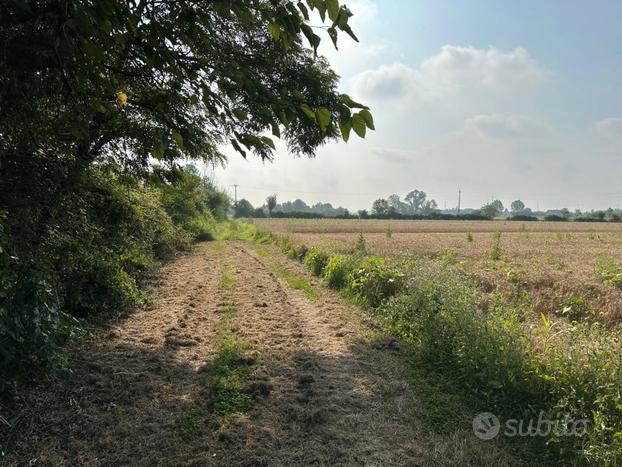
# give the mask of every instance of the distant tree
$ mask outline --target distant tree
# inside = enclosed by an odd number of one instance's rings
[[[387,199],[389,205],[395,212],[403,214],[407,214],[409,211],[410,205],[404,202],[403,202],[397,194],[391,194]]]
[[[411,213],[419,212],[422,208],[426,200],[427,196],[425,192],[418,190],[414,190],[410,192],[405,196],[405,201],[409,204]]]
[[[277,203],[277,196],[278,195],[274,194],[269,196],[266,199],[266,204],[268,211],[269,216],[273,215],[272,214],[273,209],[276,207]]]
[[[563,217],[567,218],[570,217],[570,211],[566,208],[562,208],[560,211]]]
[[[479,214],[486,217],[490,219],[492,219],[498,215],[500,211],[499,211],[497,206],[492,203],[484,205],[481,209],[480,207]]]
[[[516,200],[511,203],[511,211],[515,213],[520,212],[522,212],[525,208],[525,204],[520,200]]]
[[[252,205],[249,201],[245,199],[241,199],[236,203],[234,205],[235,214],[233,215],[237,218],[246,217],[252,217],[252,213],[254,209]]]
[[[505,208],[504,207],[503,203],[499,200],[495,200],[490,203],[490,204],[496,208],[497,212],[497,214],[503,212]]]
[[[388,202],[386,199],[382,198],[374,201],[372,205],[372,214],[377,215],[385,215],[389,214],[390,207]]]
[[[258,207],[254,209],[253,209],[250,215],[250,217],[257,218],[262,218],[266,217],[265,210],[262,208],[264,207]]]
[[[358,214],[359,218],[364,219],[365,219],[369,217],[369,215],[368,211],[363,209],[364,210],[359,210],[357,214]]]
[[[437,202],[434,200],[427,200],[429,201],[425,201],[422,207],[422,211],[425,213],[429,213],[437,209]]]

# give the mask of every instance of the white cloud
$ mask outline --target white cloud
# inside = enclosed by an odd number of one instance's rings
[[[471,91],[475,89],[487,92],[520,88],[528,88],[543,81],[548,75],[528,53],[524,48],[519,47],[509,52],[503,52],[494,47],[483,49],[451,45],[444,45],[438,54],[423,61],[419,69],[400,63],[395,63],[364,71],[354,78],[354,87],[356,95],[366,98],[404,97],[407,93],[417,98],[437,98],[462,90]]]
[[[493,114],[489,115],[479,115],[469,118],[465,122],[465,130],[493,139],[501,140],[516,139],[525,139],[540,140],[547,137],[552,136],[552,130],[550,126],[538,119],[532,117],[520,115],[512,115]]]

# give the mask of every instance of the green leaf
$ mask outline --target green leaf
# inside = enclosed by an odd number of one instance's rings
[[[243,150],[235,139],[230,139],[231,143],[235,150],[241,154],[245,159],[246,157],[246,151]]]
[[[359,114],[355,114],[352,118],[351,122],[352,128],[359,137],[364,138],[366,133],[366,123],[364,119]]]
[[[363,118],[365,122],[367,127],[372,130],[375,130],[372,114],[366,109],[362,110],[357,113]]]
[[[308,117],[314,121],[316,121],[316,116],[314,111],[306,104],[302,104],[301,103],[300,108]]]
[[[354,101],[346,94],[342,94],[341,96],[340,94],[340,99],[343,104],[351,108],[357,108],[366,109],[368,108],[364,105]]]
[[[277,137],[280,138],[281,135],[279,126],[278,125],[275,121],[271,124],[272,128],[272,134]]]
[[[324,22],[326,17],[326,5],[324,1],[322,0],[315,0],[314,3],[315,7],[317,8],[321,18],[322,22]]]
[[[266,145],[270,147],[274,150],[276,150],[275,144],[271,138],[264,136],[262,136],[261,139]]]
[[[160,158],[161,160],[164,155],[164,148],[160,146],[154,146],[151,150],[151,152],[154,157],[155,158],[159,160]]]
[[[278,24],[274,22],[270,22],[268,26],[268,29],[273,39],[278,40],[281,35],[281,30],[279,24]]]
[[[340,122],[340,128],[342,139],[346,142],[348,142],[350,134],[351,128],[352,128],[350,120],[344,120]]]
[[[239,108],[234,108],[232,111],[234,115],[239,119],[237,120],[243,121],[247,119],[248,118],[247,114],[243,109]]]
[[[338,17],[340,8],[338,0],[326,0],[326,6],[328,13],[329,18],[333,21],[336,21],[337,17]]]
[[[327,31],[336,49],[338,49],[337,43],[338,35],[337,31],[334,27],[330,27]]]
[[[315,112],[316,119],[322,131],[325,131],[326,127],[330,124],[331,119],[331,115],[329,110],[328,109],[324,107],[319,107]]]
[[[302,1],[298,1],[297,5],[301,12],[304,18],[308,21],[309,19],[309,13],[307,8]]]
[[[171,135],[179,149],[183,149],[184,144],[184,140],[182,135],[180,134],[178,130],[174,129],[171,131]]]

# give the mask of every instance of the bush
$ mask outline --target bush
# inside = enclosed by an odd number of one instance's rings
[[[25,230],[23,222],[15,221],[10,225],[6,217],[0,217],[0,378],[0,390],[5,390],[19,373],[25,374],[32,366],[58,361],[62,344],[79,329],[73,316],[89,319],[130,310],[146,301],[139,284],[146,275],[177,250],[189,248],[191,241],[212,238],[215,222],[208,205],[214,206],[215,198],[208,198],[197,176],[186,172],[169,182],[151,180],[148,184],[134,177],[120,175],[113,167],[106,169],[89,169],[76,183],[72,193],[59,195],[60,205],[53,223],[42,223],[36,229]]]
[[[393,296],[401,289],[404,275],[399,268],[383,258],[375,257],[367,257],[362,259],[351,274],[350,287],[354,292],[365,300],[367,304],[373,307],[377,307],[385,300]]]
[[[555,222],[566,222],[568,219],[565,217],[557,215],[548,215],[544,216],[544,221]]]
[[[319,247],[315,246],[309,250],[304,260],[304,265],[311,270],[312,273],[317,276],[322,276],[329,259],[329,255],[323,250]]]
[[[534,216],[527,215],[523,215],[517,214],[519,215],[514,215],[508,218],[508,220],[513,221],[538,221],[538,218]]]
[[[344,255],[331,255],[324,270],[324,277],[328,286],[334,289],[341,289],[349,285],[349,276],[355,266],[354,261],[351,257]]]

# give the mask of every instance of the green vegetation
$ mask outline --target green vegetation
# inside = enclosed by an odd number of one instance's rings
[[[309,298],[313,300],[317,300],[320,296],[319,292],[310,284],[309,280],[303,277],[297,275],[293,272],[286,268],[279,266],[275,267],[275,272],[278,276],[286,281],[291,288],[297,289],[303,291],[305,295]]]
[[[491,260],[496,261],[501,260],[502,256],[502,252],[501,239],[502,235],[501,232],[495,232],[492,236],[493,244],[492,248],[490,252],[489,256]]]
[[[622,285],[622,268],[615,263],[611,257],[602,254],[597,257],[596,266],[596,271],[601,280],[605,283],[609,285],[618,287]]]
[[[228,198],[215,190],[190,167],[183,170],[154,170],[147,180],[121,174],[115,169],[90,169],[80,178],[78,191],[63,201],[64,212],[59,214],[53,225],[42,231],[32,251],[24,252],[19,239],[8,235],[3,223],[0,231],[2,280],[0,315],[0,354],[1,390],[8,390],[15,382],[15,377],[37,367],[59,361],[63,344],[70,338],[80,333],[79,319],[99,320],[128,311],[146,302],[147,296],[141,291],[140,284],[160,263],[178,250],[189,249],[194,240],[213,238],[217,215],[226,209]]]
[[[349,24],[350,10],[335,0],[260,2],[130,2],[117,0],[73,2],[6,0],[0,6],[0,58],[0,289],[0,393],[19,375],[59,358],[59,351],[77,325],[73,317],[90,317],[129,310],[146,300],[139,286],[142,278],[176,250],[189,248],[193,241],[213,238],[215,221],[225,219],[228,199],[199,177],[195,169],[179,170],[188,159],[218,164],[226,160],[220,148],[229,143],[243,158],[251,154],[271,160],[276,144],[267,134],[283,139],[291,153],[312,156],[317,147],[332,139],[348,140],[352,129],[360,138],[375,127],[367,107],[338,92],[338,78],[325,59],[315,56],[321,39],[310,25],[312,10],[327,24],[324,36],[336,45],[341,32],[357,40]]]
[[[587,433],[583,436],[565,436],[564,431],[553,431],[546,439],[516,440],[510,442],[527,446],[531,456],[553,464],[584,464],[615,465],[622,456],[622,394],[619,389],[622,378],[622,328],[609,329],[588,319],[589,313],[581,297],[572,297],[563,303],[559,318],[533,319],[522,301],[506,302],[499,296],[483,312],[480,306],[483,292],[451,262],[440,259],[406,256],[394,259],[330,253],[315,247],[308,251],[313,259],[304,258],[304,263],[331,287],[344,292],[366,306],[390,333],[398,337],[406,344],[413,366],[429,372],[431,381],[439,381],[444,374],[450,387],[459,387],[465,399],[473,400],[473,413],[484,410],[498,414],[505,419],[537,419],[540,413],[553,421],[564,415],[574,420],[587,420]],[[456,420],[456,413],[446,421],[447,413],[434,405],[431,423],[441,428]],[[318,267],[317,258],[327,258],[326,267]],[[260,238],[272,237],[278,243],[276,235],[255,233]],[[439,398],[431,398],[435,405]]]
[[[469,242],[473,242],[474,240],[473,234],[470,232],[468,232],[466,236],[467,241]]]
[[[205,374],[206,393],[205,398],[197,399],[193,405],[185,410],[179,421],[179,432],[184,439],[189,440],[205,435],[207,430],[214,429],[233,418],[252,409],[255,404],[255,399],[248,389],[249,382],[254,372],[255,363],[254,359],[248,356],[249,346],[232,332],[232,320],[237,310],[235,306],[229,306],[225,311],[219,328],[218,337],[219,352]],[[227,276],[223,271],[223,277]]]

